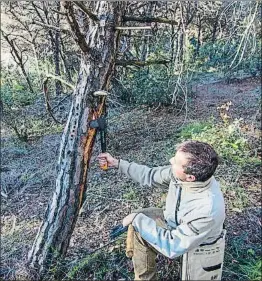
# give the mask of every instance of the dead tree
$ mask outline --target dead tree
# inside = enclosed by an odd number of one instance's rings
[[[110,80],[112,74],[114,70],[116,52],[118,44],[119,31],[115,30],[115,26],[121,25],[122,16],[124,12],[126,3],[124,2],[109,2],[105,1],[93,2],[89,2],[85,5],[81,2],[66,2],[63,3],[64,11],[76,41],[82,52],[81,65],[73,100],[67,123],[62,138],[58,163],[58,172],[56,182],[56,186],[52,201],[47,208],[44,219],[38,233],[28,257],[28,261],[31,267],[35,268],[42,277],[47,273],[51,265],[66,253],[69,243],[82,203],[83,194],[86,188],[86,182],[85,167],[88,167],[90,158],[86,159],[85,152],[90,145],[90,140],[87,133],[89,129],[89,122],[92,113],[91,108],[94,101],[92,95],[93,92],[99,90],[109,90]]]
[[[19,46],[16,44],[15,39],[16,38],[10,38],[10,34],[6,34],[2,29],[2,35],[10,47],[10,52],[13,58],[16,63],[20,68],[24,77],[27,82],[28,85],[31,92],[34,93],[33,87],[25,68],[25,65],[27,61],[28,57],[26,57],[22,54],[26,51],[24,50],[20,50]]]
[[[60,1],[55,1],[54,3],[42,2],[42,7],[37,6],[33,1],[32,6],[40,22],[39,22],[34,19],[33,18],[32,23],[36,25],[41,25],[45,28],[46,27],[52,27],[48,29],[48,35],[51,48],[53,55],[52,61],[55,66],[55,76],[61,76],[60,65],[61,48],[60,19]],[[55,81],[56,96],[60,95],[62,90],[62,86],[60,81]],[[53,5],[56,9],[56,13],[50,10]],[[53,15],[53,18],[49,15]]]

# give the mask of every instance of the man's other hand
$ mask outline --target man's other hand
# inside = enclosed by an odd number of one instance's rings
[[[119,164],[119,160],[113,157],[108,153],[102,153],[98,155],[98,157],[99,165],[102,166],[107,163],[108,167],[118,168]]]
[[[138,213],[132,213],[130,214],[123,219],[123,223],[122,223],[124,227],[127,226],[132,223],[133,220]]]

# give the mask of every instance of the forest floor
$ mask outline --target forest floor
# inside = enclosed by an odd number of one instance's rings
[[[227,231],[225,261],[223,275],[223,280],[256,280],[261,272],[261,184],[260,180],[261,152],[260,144],[261,136],[261,114],[260,109],[261,81],[257,78],[248,78],[230,83],[220,82],[208,84],[200,83],[193,88],[187,111],[177,116],[170,107],[156,109],[122,107],[111,111],[109,115],[108,150],[113,156],[151,166],[165,165],[174,153],[176,144],[193,136],[205,139],[205,132],[219,141],[225,137],[224,147],[230,146],[226,133],[235,130],[241,140],[245,139],[246,144],[242,149],[251,160],[243,163],[236,157],[237,161],[228,161],[226,153],[216,173],[216,177],[221,183],[226,202],[226,225]],[[58,280],[111,279],[133,280],[132,261],[125,256],[125,233],[115,242],[103,248],[109,241],[108,235],[112,227],[119,223],[133,209],[152,206],[163,207],[167,190],[160,189],[142,188],[113,169],[104,172],[99,169],[96,157],[99,153],[98,140],[93,153],[89,174],[85,206],[77,222],[66,258],[63,263],[52,269],[54,274],[61,274]],[[61,133],[50,133],[25,144],[19,142],[12,136],[5,136],[2,131],[2,150],[1,183],[4,194],[1,198],[1,263],[0,276],[2,280],[24,280],[30,277],[26,270],[26,259],[44,215],[48,203],[52,197],[56,175],[55,171],[61,137]],[[159,280],[176,279],[179,273],[179,260],[169,260],[162,256],[157,258]],[[217,108],[231,101],[228,111]],[[100,247],[103,247],[94,253],[89,253]],[[222,133],[222,135],[216,135],[216,131]],[[239,144],[232,143],[232,147]]]

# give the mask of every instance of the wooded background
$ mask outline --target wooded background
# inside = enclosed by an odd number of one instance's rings
[[[96,90],[105,90],[109,92],[108,107],[112,112],[125,108],[142,108],[155,111],[166,108],[176,116],[183,116],[181,123],[176,126],[181,129],[190,114],[190,103],[194,96],[194,90],[200,81],[224,81],[228,84],[247,78],[257,78],[261,73],[261,2],[257,1],[119,1],[17,1],[15,2],[1,2],[1,99],[2,133],[3,137],[13,137],[28,145],[45,135],[63,132],[57,161],[55,190],[46,212],[27,261],[27,267],[32,269],[31,276],[53,278],[51,268],[65,257],[83,203],[81,193],[86,191],[88,183],[84,171],[91,159],[85,160],[85,151],[88,141],[87,134],[95,100],[92,95]],[[228,111],[231,104],[221,105],[216,103],[209,106],[220,106],[220,116],[226,125],[229,121]],[[226,141],[222,150],[234,154],[240,147],[244,149],[246,142],[234,142],[229,150]],[[0,194],[6,199],[11,193],[5,185]],[[258,116],[257,109],[250,115]],[[237,161],[246,154],[237,155]],[[39,110],[39,106],[44,106],[45,110]],[[185,133],[185,136],[192,137],[192,134]]]

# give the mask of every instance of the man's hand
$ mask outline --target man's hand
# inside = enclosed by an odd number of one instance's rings
[[[108,153],[102,153],[98,155],[98,157],[99,165],[102,166],[107,163],[108,167],[118,168],[119,162],[119,160],[113,157]]]
[[[132,213],[130,214],[123,219],[123,223],[122,223],[124,227],[127,226],[132,223],[133,220],[138,213]]]

